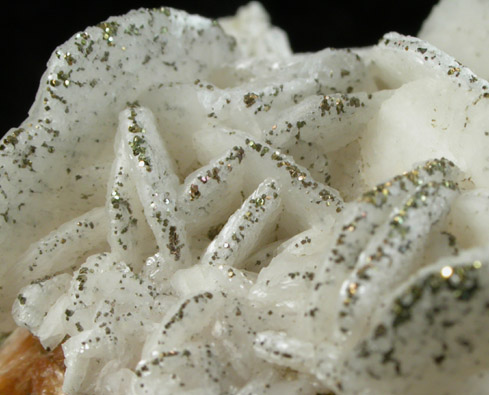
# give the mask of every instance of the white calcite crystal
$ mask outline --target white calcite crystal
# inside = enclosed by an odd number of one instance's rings
[[[0,331],[9,332],[17,324],[32,331],[48,349],[63,343],[66,371],[63,390],[68,394],[431,394],[485,394],[489,385],[489,111],[489,83],[471,69],[487,76],[487,18],[473,25],[456,9],[466,2],[443,1],[423,27],[423,36],[462,56],[471,70],[425,40],[388,33],[374,47],[355,50],[326,49],[312,54],[292,54],[285,33],[271,25],[261,5],[252,2],[235,16],[216,22],[169,8],[136,10],[83,31],[55,50],[28,118],[19,128],[11,129],[0,144],[0,251]],[[480,18],[489,13],[489,2],[470,1]],[[445,47],[441,39],[456,29],[464,30]]]
[[[419,33],[419,37],[435,45],[442,50],[450,54],[469,67],[482,78],[489,79],[489,53],[486,49],[489,38],[489,9],[487,4],[487,0],[453,0],[449,1],[445,0],[436,5],[427,19],[424,23]]]

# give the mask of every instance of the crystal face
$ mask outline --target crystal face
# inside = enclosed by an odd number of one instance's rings
[[[375,47],[292,54],[285,33],[270,25],[263,7],[253,2],[233,16],[216,22],[169,8],[137,10],[87,29],[60,46],[52,56],[27,121],[7,134],[0,146],[1,263],[0,268],[0,330],[7,333],[17,325],[28,328],[50,350],[62,344],[66,369],[62,391],[71,394],[279,393],[334,394],[482,393],[488,384],[489,273],[489,83],[449,55],[422,39],[388,32]],[[443,1],[433,12],[420,34],[441,37],[446,27],[442,15],[458,15],[451,7],[468,3]],[[471,0],[482,16],[489,6]]]

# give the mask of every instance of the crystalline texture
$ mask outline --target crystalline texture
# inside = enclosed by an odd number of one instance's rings
[[[55,50],[27,121],[7,134],[0,144],[0,249],[0,330],[7,333],[17,325],[28,328],[50,350],[62,344],[66,368],[63,391],[70,394],[283,393],[388,394],[483,392],[489,383],[488,338],[489,263],[488,220],[489,84],[449,55],[420,39],[389,32],[375,47],[353,50],[327,49],[314,54],[292,54],[285,33],[271,25],[263,8],[254,2],[220,23],[169,8],[136,10],[83,31]],[[433,18],[424,31],[442,31]]]

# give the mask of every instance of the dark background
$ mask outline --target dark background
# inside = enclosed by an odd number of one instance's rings
[[[134,8],[168,6],[213,18],[234,14],[239,5],[247,4],[247,0],[233,0],[221,2],[207,0],[115,1],[95,1],[91,0],[67,1],[44,0],[31,5],[21,1],[9,0],[2,10],[3,17],[0,25],[1,61],[2,65],[1,80],[1,106],[2,126],[1,135],[11,127],[16,127],[25,119],[35,96],[42,73],[53,50],[76,33],[88,26],[94,25],[113,15],[121,15]],[[315,51],[328,47],[341,47],[362,46],[375,44],[382,35],[389,31],[397,31],[404,34],[415,35],[437,0],[383,1],[338,1],[325,0],[316,2],[303,0],[287,1],[265,1],[261,2],[272,16],[272,23],[284,29],[288,34],[293,50],[298,52]]]

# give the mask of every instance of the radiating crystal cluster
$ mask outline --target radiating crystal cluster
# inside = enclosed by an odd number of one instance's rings
[[[447,54],[421,39],[389,32],[372,48],[321,51],[309,54],[292,54],[285,34],[271,25],[261,5],[252,3],[233,16],[216,22],[169,8],[137,10],[86,29],[58,48],[51,59],[28,119],[18,128],[10,130],[0,145],[0,247],[0,331],[9,332],[16,324],[30,329],[49,350],[62,343],[66,368],[63,390],[69,394],[317,394],[485,394],[489,381],[489,83]],[[422,29],[436,38],[444,35],[444,14],[454,18],[448,28],[457,29],[457,5],[489,13],[487,2],[443,1]]]

